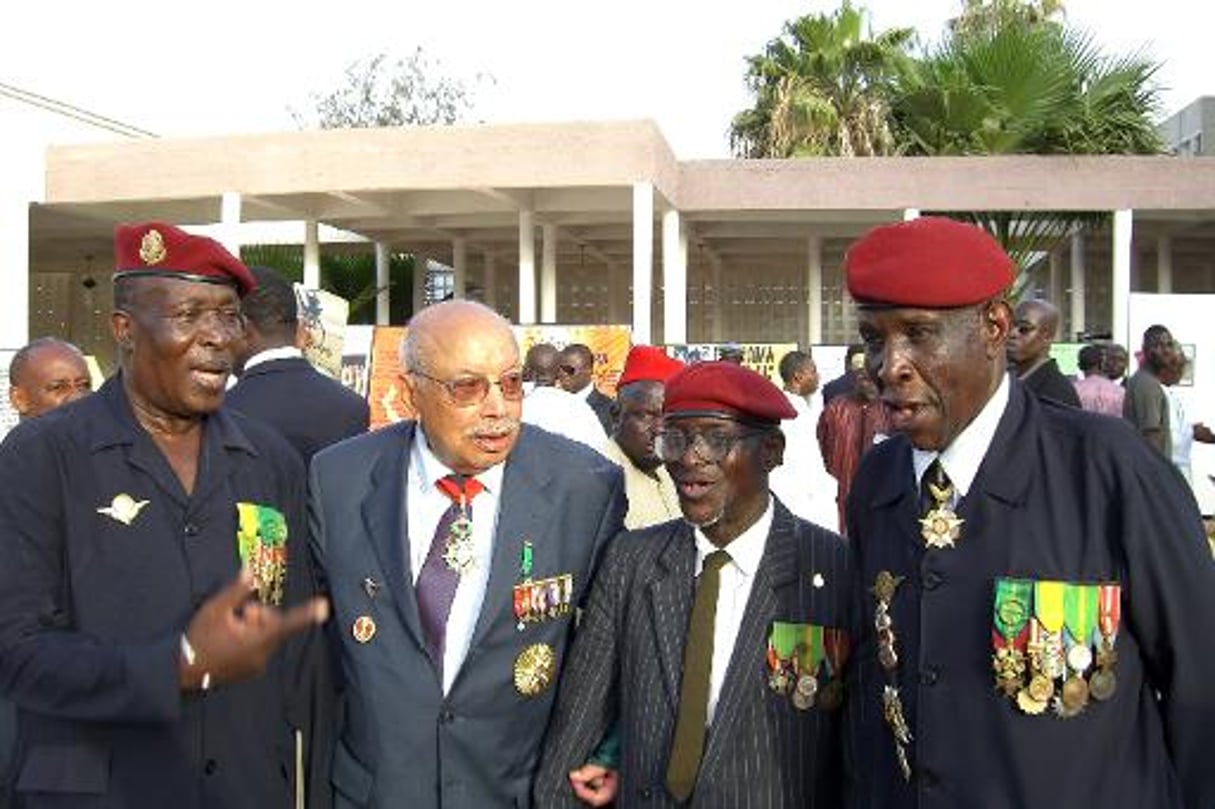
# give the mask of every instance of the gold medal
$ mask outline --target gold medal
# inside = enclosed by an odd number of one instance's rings
[[[1116,674],[1110,669],[1100,669],[1094,672],[1089,681],[1089,690],[1093,699],[1102,701],[1110,699],[1116,691]]]
[[[1044,712],[1048,704],[1044,701],[1039,701],[1033,698],[1028,689],[1022,689],[1017,694],[1016,701],[1018,706],[1024,713],[1032,715],[1038,715]]]
[[[515,659],[513,670],[514,684],[518,692],[524,697],[535,697],[547,689],[554,680],[556,659],[554,650],[548,644],[534,644],[523,649]]]
[[[372,640],[376,633],[377,627],[374,619],[367,615],[362,615],[355,620],[352,626],[352,634],[355,640],[361,644],[365,644]]]
[[[1054,694],[1055,690],[1053,681],[1044,674],[1039,673],[1033,675],[1027,688],[1030,698],[1037,702],[1047,703]]]
[[[1080,712],[1089,702],[1089,687],[1082,677],[1074,674],[1064,682],[1061,695],[1061,704],[1068,713],[1061,715],[1072,716]]]
[[[959,537],[964,520],[958,517],[951,509],[939,505],[932,509],[920,520],[922,537],[929,548],[940,549],[955,548],[955,542]]]
[[[998,649],[994,655],[992,663],[998,688],[1008,697],[1014,697],[1022,687],[1026,666],[1024,656],[1019,650],[1011,646],[1005,646]]]

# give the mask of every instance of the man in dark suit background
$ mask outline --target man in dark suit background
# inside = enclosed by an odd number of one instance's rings
[[[610,436],[614,429],[613,400],[598,390],[593,383],[594,354],[587,345],[579,343],[573,343],[562,349],[559,356],[557,383],[565,390],[584,399],[595,413],[606,435]]]
[[[781,462],[785,441],[778,422],[796,414],[780,390],[758,373],[721,360],[692,365],[666,382],[663,430],[656,445],[677,486],[683,518],[620,536],[607,551],[567,664],[535,791],[537,807],[604,805],[614,797],[619,806],[776,807],[836,807],[842,781],[836,718],[841,696],[840,674],[848,652],[847,611],[851,592],[845,543],[836,535],[794,516],[768,491],[769,472]],[[616,718],[619,725],[622,758],[618,775],[584,761]]]
[[[342,439],[366,432],[369,422],[369,408],[366,400],[314,368],[299,349],[298,304],[292,285],[273,269],[254,266],[251,270],[258,287],[242,301],[242,310],[247,320],[246,337],[237,362],[244,368],[239,381],[227,394],[226,405],[277,428],[299,452],[306,465],[317,451]]]
[[[584,599],[599,552],[623,526],[624,490],[620,470],[589,448],[520,422],[523,389],[518,346],[507,322],[487,307],[459,299],[429,307],[413,318],[402,346],[403,385],[417,418],[325,449],[315,457],[311,472],[310,511],[315,551],[328,583],[335,612],[333,638],[343,678],[344,717],[331,773],[337,807],[526,807],[576,608]]]
[[[1072,382],[1059,369],[1057,363],[1049,354],[1058,331],[1059,315],[1057,308],[1047,300],[1035,299],[1021,302],[1014,311],[1014,324],[1007,341],[1007,356],[1020,381],[1037,396],[1079,408],[1081,404]]]

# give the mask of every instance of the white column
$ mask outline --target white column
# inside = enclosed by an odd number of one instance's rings
[[[1061,250],[1057,248],[1049,252],[1049,298],[1052,303],[1057,306],[1061,304],[1063,296],[1063,272]],[[1059,338],[1061,339],[1067,335],[1061,334]]]
[[[1071,289],[1070,308],[1070,317],[1071,333],[1068,339],[1075,339],[1076,334],[1086,331],[1086,264],[1084,230],[1078,230],[1071,236],[1070,251],[1070,285]]]
[[[651,182],[634,182],[633,187],[633,221],[632,236],[633,258],[632,280],[633,284],[632,339],[633,344],[652,344],[652,322],[653,244],[654,189]]]
[[[518,324],[523,325],[536,324],[535,236],[534,231],[534,215],[532,211],[522,210],[519,213],[519,225],[518,248],[519,255],[518,276]]]
[[[1133,345],[1129,339],[1129,306],[1132,238],[1133,232],[1133,211],[1129,209],[1121,209],[1114,212],[1114,221],[1112,251],[1112,264],[1113,270],[1111,284],[1113,303],[1111,328],[1113,340],[1125,346]]]
[[[491,308],[496,308],[496,274],[495,255],[490,251],[485,251],[484,256],[483,271],[484,303]]]
[[[916,208],[906,208],[903,212],[903,221],[911,221],[920,218],[920,209]]]
[[[243,241],[241,230],[242,212],[242,196],[239,192],[227,191],[222,193],[221,202],[221,229],[222,235],[221,242],[233,256],[240,258],[240,251]]]
[[[714,292],[714,301],[712,311],[712,318],[711,341],[716,343],[723,342],[725,333],[723,320],[725,308],[724,270],[721,258],[715,253],[710,253],[709,258],[712,269],[712,281]]]
[[[306,288],[313,289],[320,289],[319,226],[315,219],[307,219],[305,223],[305,232],[303,278],[303,283]]]
[[[808,293],[807,314],[809,344],[813,346],[822,343],[822,238],[816,234],[807,238],[808,259],[806,271],[806,285]]]
[[[412,313],[416,314],[422,310],[426,303],[425,293],[428,270],[429,258],[423,254],[414,253],[414,268],[412,288]]]
[[[453,299],[466,299],[467,277],[467,237],[455,237],[452,241],[453,258],[452,262],[453,274]]]
[[[4,268],[2,273],[4,292],[0,297],[0,346],[14,349],[19,348],[28,342],[30,326],[30,222],[28,197],[18,191],[10,194],[6,191],[0,197],[0,268]]]
[[[540,285],[540,323],[557,323],[557,290],[556,269],[557,237],[555,225],[546,223],[541,226],[542,238],[542,259]]]
[[[686,237],[682,240],[685,248],[681,250],[681,219],[678,210],[670,209],[662,213],[663,280],[664,294],[663,305],[664,323],[663,342],[669,344],[680,344],[687,342],[687,290]]]
[[[1158,238],[1157,245],[1157,293],[1168,294],[1173,291],[1173,254],[1171,236],[1163,235]]]
[[[378,241],[375,243],[376,293],[376,317],[375,321],[377,325],[388,325],[390,321],[390,256],[389,247],[386,243]]]

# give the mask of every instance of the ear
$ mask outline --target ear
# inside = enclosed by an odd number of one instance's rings
[[[20,416],[24,416],[28,413],[30,406],[28,397],[24,389],[12,385],[9,389],[9,400],[11,404]]]
[[[761,458],[764,470],[769,473],[779,466],[783,464],[783,457],[785,449],[785,437],[783,431],[778,427],[770,430],[763,436],[761,446]]]
[[[125,350],[129,350],[133,339],[134,320],[125,311],[116,310],[111,313],[110,322],[112,334],[116,343]]]
[[[984,343],[988,357],[993,358],[1004,355],[1006,343],[1012,328],[1013,320],[1013,313],[1007,302],[1003,300],[996,300],[988,303],[984,306],[979,327],[979,331]]]
[[[415,418],[419,415],[415,404],[417,379],[411,374],[401,370],[398,374],[399,383],[397,386],[399,393],[399,397],[407,413]]]

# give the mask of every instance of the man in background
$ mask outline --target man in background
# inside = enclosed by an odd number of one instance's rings
[[[52,337],[41,337],[18,350],[11,361],[9,371],[9,400],[22,419],[31,418],[89,394],[92,390],[92,382],[87,364],[80,350],[74,344]]]
[[[817,438],[826,470],[836,480],[837,530],[845,535],[846,527],[844,516],[847,500],[857,470],[865,453],[876,443],[886,438],[890,430],[889,413],[879,399],[876,383],[865,366],[863,355],[856,355],[849,372],[853,378],[853,391],[836,397],[824,408],[817,425]]]
[[[1161,378],[1171,366],[1175,366],[1180,350],[1167,327],[1156,323],[1145,330],[1142,342],[1142,357],[1140,366],[1127,381],[1123,409],[1123,415],[1140,433],[1151,446],[1165,458],[1172,459],[1173,455],[1171,418],[1171,406]]]
[[[796,413],[796,417],[782,421],[781,428],[785,436],[784,461],[769,474],[769,483],[772,491],[796,516],[830,529],[837,524],[835,497],[836,484],[824,466],[816,431],[822,407],[816,394],[819,380],[816,362],[808,352],[793,350],[780,359],[779,369],[784,385],[784,394]]]
[[[1039,397],[1075,407],[1082,406],[1072,382],[1058,369],[1056,361],[1050,357],[1050,350],[1058,331],[1059,315],[1055,306],[1044,300],[1030,300],[1019,303],[1014,312],[1015,323],[1007,344],[1008,357],[1021,381]]]
[[[608,440],[595,412],[584,398],[566,391],[555,384],[559,373],[560,353],[552,344],[538,343],[527,351],[523,370],[524,390],[522,421],[586,445],[600,453],[606,453]]]
[[[1127,349],[1117,343],[1110,343],[1106,346],[1104,372],[1108,378],[1121,386],[1125,387],[1125,377],[1129,359]]]
[[[1107,346],[1096,344],[1088,344],[1081,348],[1077,356],[1078,366],[1084,377],[1073,383],[1082,408],[1088,411],[1121,418],[1125,393],[1123,388],[1106,375]]]
[[[841,375],[827,382],[823,387],[822,391],[823,407],[830,403],[835,397],[849,393],[854,390],[854,377],[852,370],[859,361],[862,365],[864,361],[864,347],[859,344],[852,344],[847,347],[844,360],[844,369]]]
[[[558,384],[566,391],[582,398],[591,407],[598,419],[605,435],[610,435],[613,429],[612,404],[613,400],[598,390],[593,383],[594,356],[589,347],[580,343],[572,343],[560,351],[558,366]]]
[[[368,431],[369,407],[365,399],[314,368],[301,352],[297,300],[292,284],[271,268],[253,267],[251,271],[258,286],[242,300],[242,310],[246,320],[246,336],[237,360],[244,369],[238,382],[228,393],[225,401],[228,406],[278,429],[297,450],[306,464],[317,451],[341,440]]]

